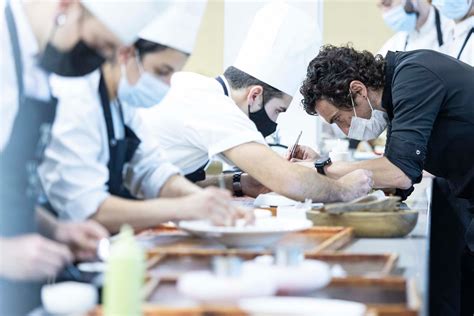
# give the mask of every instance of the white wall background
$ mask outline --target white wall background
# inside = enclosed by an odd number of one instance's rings
[[[232,64],[238,53],[240,47],[253,20],[255,12],[265,4],[272,0],[225,0],[224,13],[224,69]],[[319,143],[318,136],[321,135],[320,128],[321,128],[319,119],[307,115],[300,104],[302,98],[301,95],[296,95],[287,112],[280,115],[278,120],[279,126],[279,134],[281,138],[281,143],[288,145],[293,143],[301,130],[304,130],[299,144],[306,144],[314,147]],[[291,4],[301,8],[306,12],[318,20],[321,32],[323,25],[323,0],[289,0]]]

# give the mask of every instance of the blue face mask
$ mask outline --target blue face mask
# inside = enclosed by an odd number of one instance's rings
[[[404,3],[399,5],[392,8],[388,11],[383,14],[383,18],[386,24],[393,30],[397,32],[401,31],[408,32],[415,30],[417,19],[417,15],[415,12],[411,13],[407,13],[404,8]]]
[[[467,15],[470,9],[472,4],[472,0],[433,0],[432,5],[438,8],[441,13],[448,18],[452,19],[457,20],[461,19]]]
[[[139,65],[141,72],[139,80],[132,86],[128,81],[126,75],[125,66],[122,67],[122,74],[118,89],[118,98],[123,102],[131,106],[148,108],[160,103],[167,93],[169,89],[169,85],[168,85],[154,75],[147,72],[142,69]]]

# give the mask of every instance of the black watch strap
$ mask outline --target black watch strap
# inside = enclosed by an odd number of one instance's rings
[[[233,191],[235,196],[240,197],[244,196],[243,195],[242,187],[241,182],[241,177],[242,173],[240,172],[233,174],[232,183]]]
[[[325,157],[317,160],[316,161],[314,164],[314,165],[317,170],[317,172],[323,175],[326,175],[325,170],[324,171],[325,166],[329,165],[332,163],[330,158],[329,157]]]

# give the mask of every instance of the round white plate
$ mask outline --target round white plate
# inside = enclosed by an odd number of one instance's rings
[[[211,238],[227,246],[234,247],[255,247],[268,246],[276,242],[286,234],[293,232],[301,231],[309,228],[313,225],[311,221],[304,219],[282,219],[272,217],[268,218],[257,218],[254,225],[246,226],[239,225],[235,226],[213,226],[210,221],[206,220],[180,221],[179,228],[192,234],[200,237]]]
[[[250,298],[240,300],[238,305],[240,309],[252,316],[264,316],[274,315],[277,316],[294,316],[298,315],[319,316],[363,316],[366,312],[366,308],[364,304],[349,301],[339,300],[313,298],[295,297],[263,297],[259,298]]]

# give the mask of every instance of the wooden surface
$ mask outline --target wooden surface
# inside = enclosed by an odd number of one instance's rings
[[[349,243],[353,237],[353,232],[352,228],[338,227],[313,227],[302,232],[288,234],[281,239],[273,248],[228,248],[211,239],[204,239],[192,236],[175,228],[170,227],[151,229],[144,231],[137,235],[138,240],[143,243],[149,255],[160,254],[176,254],[230,255],[228,254],[240,255],[251,254],[249,255],[270,254],[274,251],[274,247],[279,246],[291,245],[293,247],[300,247],[307,254],[315,254],[327,251],[331,251],[339,249]]]
[[[338,265],[345,271],[346,277],[334,277],[331,284],[336,285],[366,284],[376,278],[382,279],[388,278],[395,266],[398,258],[396,254],[354,254],[328,253],[326,254],[307,254],[305,258],[324,261],[332,266]],[[179,276],[188,271],[207,270],[211,270],[212,255],[202,254],[197,255],[179,254],[156,254],[150,256],[148,260],[147,274],[152,279],[156,279],[165,280],[171,282],[176,281]],[[238,256],[243,260],[250,260],[256,257],[255,253]]]
[[[381,238],[390,237],[403,237],[410,233],[416,225],[418,217],[418,211],[412,210],[400,210],[395,212],[373,212],[355,212],[340,214],[332,214],[316,211],[307,211],[307,217],[317,226],[343,226],[352,227],[356,237],[377,237]]]
[[[382,279],[365,279],[357,284],[347,285],[332,284],[323,289],[304,295],[306,297],[325,298],[342,299],[356,301],[366,304],[368,308],[366,316],[372,316],[376,315],[385,316],[412,316],[417,315],[417,309],[409,305],[409,301],[413,300],[409,297],[410,293],[407,289],[407,283],[403,278],[395,277],[389,277]],[[234,305],[215,305],[211,304],[205,305],[180,297],[173,282],[167,281],[160,281],[155,291],[143,308],[144,315],[148,316],[163,315],[246,315]],[[91,316],[98,316],[103,315],[100,306],[88,315]]]

